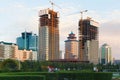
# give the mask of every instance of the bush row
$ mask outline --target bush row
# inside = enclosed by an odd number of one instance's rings
[[[1,77],[0,75],[0,80],[46,80],[45,77],[46,76],[44,76],[40,75],[42,76],[38,75],[31,75],[33,76],[29,75],[2,75]]]
[[[6,78],[3,76],[1,75],[10,75],[5,77],[7,78],[12,78],[10,79],[6,79],[8,80],[67,80],[65,79],[70,80],[111,80],[112,78],[112,73],[107,73],[97,72],[99,73],[95,72],[88,72],[90,73],[86,72],[87,73],[83,72],[85,73],[77,72],[50,72],[52,73],[44,72],[22,72],[24,73],[21,72],[17,73],[11,73],[1,74],[0,79],[1,80],[5,80],[5,79],[1,79],[2,77]],[[45,75],[43,76],[37,76],[39,75]],[[27,75],[32,75],[30,76]]]

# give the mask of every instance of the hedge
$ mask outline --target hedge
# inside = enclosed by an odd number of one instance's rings
[[[112,73],[108,73],[98,72],[74,72],[76,71],[72,72],[68,71],[69,72],[50,72],[52,73],[46,72],[25,72],[11,73],[5,73],[1,74],[0,79],[1,80],[5,80],[5,79],[1,79],[2,77],[1,78],[2,74],[4,78],[4,75],[10,75],[5,77],[9,77],[10,78],[8,79],[6,80],[66,80],[64,79],[71,80],[112,80]],[[24,79],[19,78],[21,77]],[[13,78],[15,79],[10,79],[11,78]]]
[[[32,75],[2,75],[1,77],[0,75],[0,80],[46,80],[45,77],[46,76],[34,75],[30,76]]]

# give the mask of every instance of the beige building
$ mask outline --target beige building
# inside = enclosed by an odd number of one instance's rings
[[[7,59],[9,58],[14,59],[15,57],[16,49],[17,51],[18,47],[16,44],[12,43],[5,42],[1,41],[0,44],[0,60]]]
[[[36,51],[28,50],[30,51],[26,50],[17,50],[16,55],[15,53],[15,58],[18,60],[22,61],[29,60],[37,60],[37,52]]]
[[[29,50],[31,51],[25,50],[18,50],[18,46],[16,44],[12,43],[4,42],[0,42],[0,60],[8,59],[11,58],[9,59],[14,59],[22,61],[27,60],[37,60],[37,52],[35,51]]]
[[[78,40],[77,42],[76,37],[74,33],[72,31],[67,38],[69,39],[65,41],[65,53],[64,58],[67,59],[78,59]]]
[[[18,50],[15,55],[16,59],[22,61],[28,60],[32,60],[32,50],[29,51],[25,50]]]
[[[98,42],[97,40],[90,40],[92,41],[88,41],[85,43],[85,47],[86,46],[84,50],[85,50],[84,53],[85,51],[85,56],[84,54],[85,60],[83,61],[89,61],[89,62],[94,64],[98,64],[98,53],[99,49],[98,51],[99,47]]]

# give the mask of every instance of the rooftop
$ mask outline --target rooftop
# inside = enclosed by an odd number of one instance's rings
[[[13,43],[1,41],[0,44],[10,45],[14,45],[12,44],[16,45],[17,44]]]

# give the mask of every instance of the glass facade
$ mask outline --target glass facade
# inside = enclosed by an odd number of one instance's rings
[[[25,32],[21,33],[23,35],[21,37],[17,37],[16,43],[17,43],[19,50],[25,50],[23,49],[30,50],[37,51],[38,44],[37,46],[38,39],[38,36],[36,34],[32,34],[32,32]]]
[[[112,61],[112,60],[111,47],[107,44],[103,44],[101,48],[101,63],[104,64],[111,63]]]

